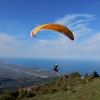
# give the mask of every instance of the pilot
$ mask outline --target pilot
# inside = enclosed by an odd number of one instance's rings
[[[59,68],[58,69],[58,64],[54,64],[54,69],[52,69],[56,72],[58,72]]]

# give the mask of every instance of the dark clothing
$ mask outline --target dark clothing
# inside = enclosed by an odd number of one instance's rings
[[[59,70],[58,65],[54,65],[54,71],[57,72],[58,72],[58,68]]]

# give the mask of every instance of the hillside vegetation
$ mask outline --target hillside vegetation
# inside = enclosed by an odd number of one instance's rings
[[[100,80],[99,76],[95,70],[91,75],[88,75],[88,73],[85,74],[83,78],[78,72],[71,73],[68,75],[64,75],[57,79],[40,85],[34,88],[26,88],[19,90],[8,91],[6,92],[2,95],[1,94],[0,100],[100,100]]]

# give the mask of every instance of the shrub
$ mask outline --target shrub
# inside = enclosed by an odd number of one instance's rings
[[[5,92],[1,97],[0,95],[0,100],[16,100],[17,96],[18,98],[19,91],[9,91]]]
[[[27,94],[27,90],[21,90],[19,93],[19,98],[22,98],[26,96]]]
[[[70,77],[81,77],[80,73],[76,72],[73,72],[68,75]]]
[[[89,77],[88,73],[85,73],[84,77]]]
[[[30,91],[28,91],[26,95],[26,97],[34,97],[35,95],[36,94]]]
[[[91,74],[91,76],[92,78],[99,77],[98,73],[95,71]]]

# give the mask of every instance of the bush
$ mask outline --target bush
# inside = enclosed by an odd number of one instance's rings
[[[28,91],[26,95],[26,97],[34,97],[35,95],[36,94],[30,91]]]
[[[85,73],[84,77],[89,77],[88,73]]]
[[[73,72],[68,75],[70,77],[81,77],[80,73],[76,72]]]
[[[67,76],[66,74],[62,77],[67,78],[68,78],[68,74]]]
[[[99,77],[98,73],[95,71],[91,74],[92,79],[93,78]]]
[[[57,89],[50,89],[49,92],[49,94],[52,94],[58,91]]]
[[[27,90],[21,90],[19,94],[19,98],[22,98],[26,96],[27,94]]]
[[[19,92],[20,91],[8,91],[4,93],[0,98],[0,100],[16,100],[17,96],[18,98]]]

